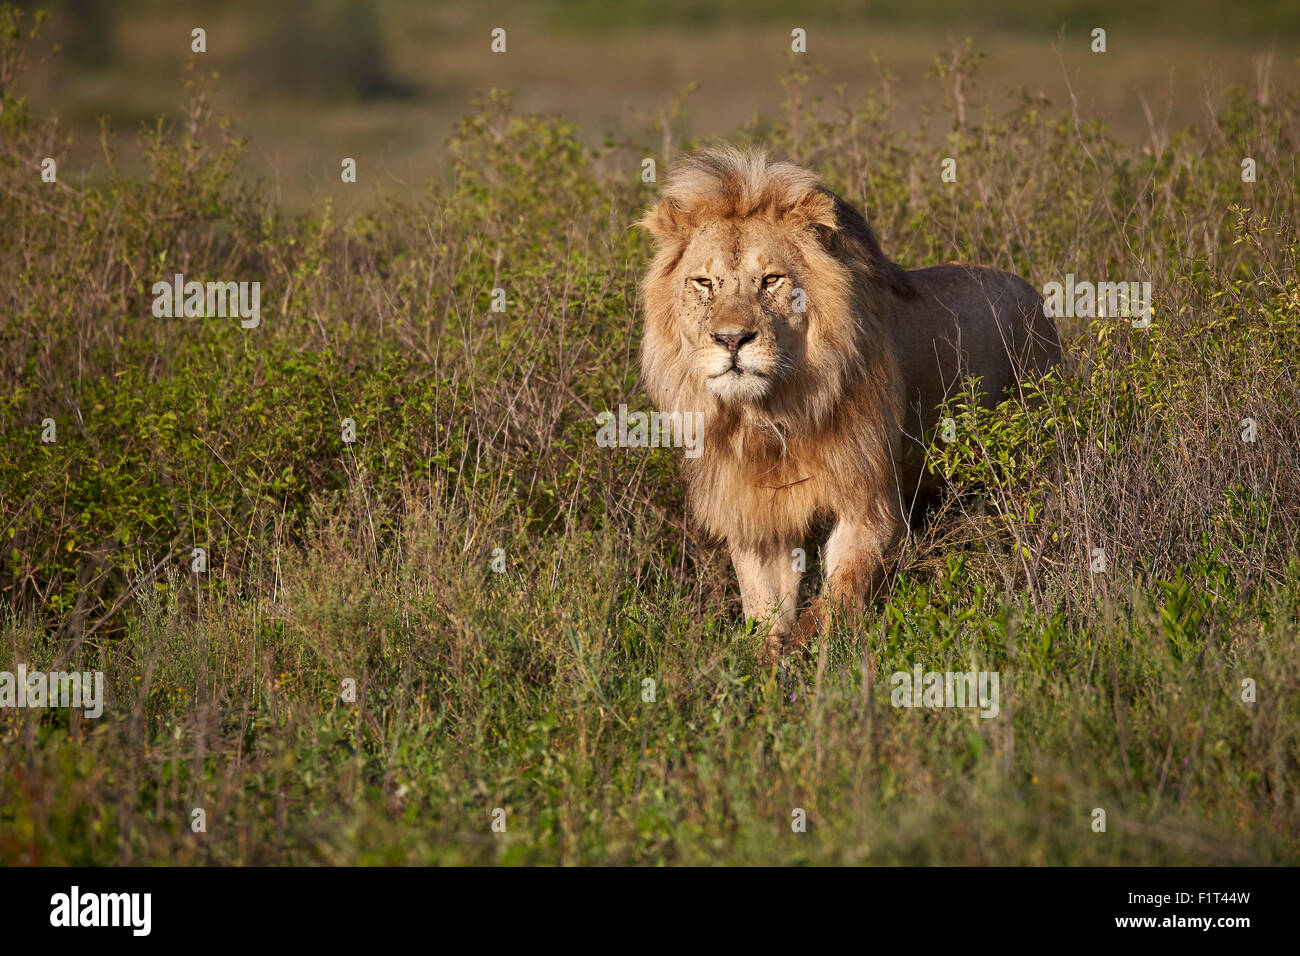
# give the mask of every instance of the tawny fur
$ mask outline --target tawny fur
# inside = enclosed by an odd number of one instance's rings
[[[1023,371],[1042,372],[1061,360],[1058,337],[1035,289],[1013,275],[979,267],[948,265],[907,272],[886,258],[865,219],[806,170],[736,149],[711,149],[689,154],[673,168],[657,203],[640,222],[655,240],[656,253],[644,279],[643,382],[658,411],[704,413],[703,454],[685,464],[690,510],[711,534],[728,542],[747,615],[772,622],[766,650],[769,659],[801,643],[823,625],[834,602],[858,608],[878,582],[914,499],[929,489],[922,470],[924,441],[936,418],[936,406],[959,389],[965,376],[979,375],[989,404],[1015,388]],[[827,520],[835,522],[824,552],[824,595],[796,622],[799,579],[792,550],[803,547],[810,528]]]

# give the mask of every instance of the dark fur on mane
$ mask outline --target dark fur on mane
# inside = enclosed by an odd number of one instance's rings
[[[900,297],[906,299],[915,298],[918,293],[906,271],[887,257],[882,250],[875,234],[866,220],[852,205],[822,186],[820,190],[833,199],[835,206],[835,215],[839,227],[833,241],[856,244],[859,257],[865,259],[871,266],[873,272]]]

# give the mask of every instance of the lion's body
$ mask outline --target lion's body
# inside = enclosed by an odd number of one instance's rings
[[[904,450],[905,472],[900,483],[905,495],[909,489],[930,490],[921,471],[923,449],[935,423],[937,406],[960,389],[964,376],[980,376],[984,403],[990,405],[1016,393],[1021,372],[1041,373],[1061,361],[1060,343],[1053,322],[1044,315],[1040,294],[1020,277],[988,268],[948,263],[907,273],[918,296],[904,307],[892,331],[905,395]]]
[[[817,522],[835,522],[824,552],[828,597],[859,603],[880,575],[921,481],[922,444],[934,422],[936,406],[959,389],[965,376],[980,376],[989,403],[1015,388],[1022,371],[1041,372],[1060,360],[1059,342],[1035,290],[1018,277],[988,269],[947,264],[906,273],[884,256],[864,218],[803,169],[730,149],[698,152],[674,170],[658,204],[643,222],[657,240],[657,254],[646,276],[642,363],[645,386],[659,410],[704,413],[704,453],[686,465],[691,510],[712,534],[727,541],[737,570],[747,615],[773,619],[770,653],[805,637],[827,614],[823,600],[795,628],[800,564],[794,554]]]

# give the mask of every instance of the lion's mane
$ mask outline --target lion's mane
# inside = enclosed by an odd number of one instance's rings
[[[645,328],[641,352],[644,387],[659,410],[704,413],[704,454],[686,465],[691,509],[709,532],[742,547],[765,548],[803,536],[817,517],[847,501],[870,502],[872,508],[891,508],[898,494],[873,494],[896,487],[902,390],[891,335],[897,304],[916,295],[907,274],[884,256],[871,229],[859,213],[822,186],[814,174],[788,163],[770,163],[762,153],[727,148],[697,151],[673,169],[657,203],[640,223],[655,236],[658,247],[643,284]],[[806,294],[809,335],[802,362],[759,407],[724,404],[689,374],[689,349],[675,317],[679,291],[671,278],[693,230],[710,221],[757,217],[784,232],[802,259],[799,280]]]

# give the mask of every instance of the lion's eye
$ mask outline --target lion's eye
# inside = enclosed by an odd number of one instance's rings
[[[763,277],[762,284],[764,289],[774,289],[785,277],[779,274],[768,274]]]
[[[703,290],[711,290],[712,286],[711,280],[704,277],[694,277],[691,281],[699,288]]]

